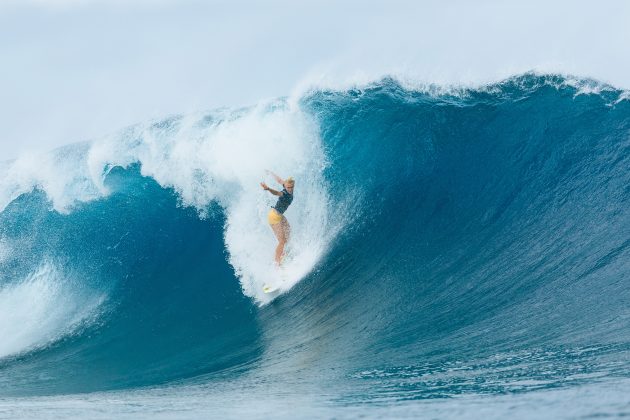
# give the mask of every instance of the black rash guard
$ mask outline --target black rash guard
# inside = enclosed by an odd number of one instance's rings
[[[285,189],[281,190],[282,195],[278,198],[277,204],[271,208],[274,208],[278,213],[282,214],[284,213],[292,202],[293,198],[293,194],[291,194]]]

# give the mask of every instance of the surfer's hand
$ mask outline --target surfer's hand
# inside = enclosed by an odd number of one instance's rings
[[[270,188],[263,182],[260,183],[261,187],[265,190],[267,190]]]

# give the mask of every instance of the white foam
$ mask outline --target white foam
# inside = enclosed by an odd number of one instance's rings
[[[618,98],[613,104],[615,105],[625,100],[630,101],[630,90],[626,90],[621,93]]]
[[[76,203],[92,200],[102,196],[105,192],[98,189],[97,184],[88,175],[88,167],[84,157],[87,149],[87,144],[76,144],[70,146],[66,146],[47,153],[33,154],[26,154],[10,162],[6,162],[0,166],[0,210],[4,210],[8,204],[19,196],[38,188],[46,192],[53,205],[54,209],[62,213],[68,213]]]
[[[44,262],[40,267],[21,281],[0,287],[0,354],[0,358],[39,348],[70,334],[97,317],[98,311],[105,299],[103,294],[88,293],[64,275],[51,262]]]

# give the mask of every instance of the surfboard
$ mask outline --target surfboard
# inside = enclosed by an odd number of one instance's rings
[[[274,293],[280,290],[280,285],[274,285],[274,283],[282,283],[286,281],[288,277],[288,274],[286,270],[286,264],[291,260],[287,260],[287,254],[285,254],[282,260],[282,264],[277,269],[277,274],[281,282],[275,281],[271,283],[267,283],[263,284],[263,292],[266,294]]]
[[[278,290],[278,287],[273,286],[265,284],[264,286],[263,284],[263,292],[267,294],[272,293]]]

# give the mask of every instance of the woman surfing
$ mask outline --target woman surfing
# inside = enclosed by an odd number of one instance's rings
[[[268,221],[279,242],[276,248],[275,255],[275,261],[278,266],[281,264],[285,246],[289,239],[290,233],[290,226],[284,214],[293,200],[294,183],[292,176],[284,180],[270,170],[266,172],[273,176],[279,184],[283,186],[282,192],[270,188],[263,182],[260,184],[263,189],[279,197],[276,204],[270,210],[268,214]]]

